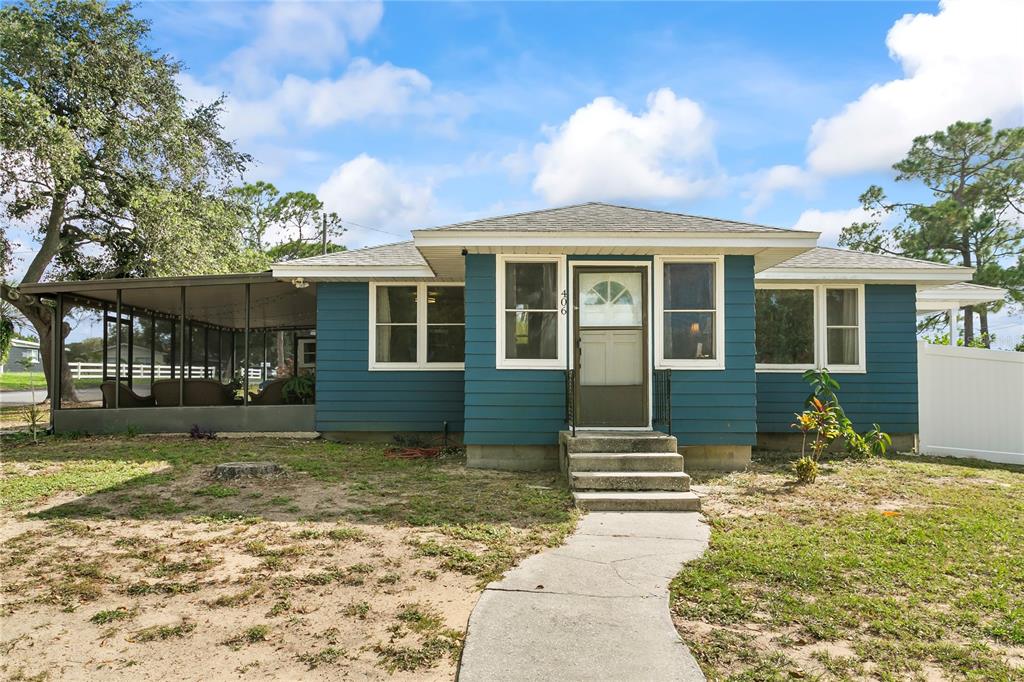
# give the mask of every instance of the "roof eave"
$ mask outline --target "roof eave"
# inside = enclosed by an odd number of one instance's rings
[[[289,279],[300,278],[313,281],[339,281],[350,280],[357,281],[371,279],[432,279],[436,276],[428,265],[404,265],[354,266],[315,264],[302,265],[286,262],[273,267],[273,277],[280,279]]]
[[[829,281],[922,284],[938,285],[969,281],[974,273],[974,268],[958,267],[950,267],[929,269],[921,268],[797,268],[774,267],[755,274],[755,278],[759,281],[792,282]]]
[[[738,245],[761,248],[804,246],[814,248],[821,233],[808,231],[718,232],[669,231],[665,232],[640,231],[634,232],[584,231],[551,231],[439,230],[418,230],[413,232],[416,248],[441,246],[480,247],[522,246],[544,247],[548,246],[561,248],[599,244],[603,246],[697,247],[701,248]]]

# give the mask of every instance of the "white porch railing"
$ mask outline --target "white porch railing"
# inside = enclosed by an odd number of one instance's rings
[[[918,349],[920,440],[922,453],[947,456],[974,457],[1000,463],[1024,464],[1024,353],[926,344],[920,343]]]

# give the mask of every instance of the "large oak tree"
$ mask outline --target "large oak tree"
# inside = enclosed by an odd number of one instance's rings
[[[219,121],[222,101],[192,107],[183,97],[175,80],[183,65],[147,46],[149,23],[133,16],[131,4],[105,4],[92,0],[26,0],[0,8],[0,201],[9,223],[36,229],[38,248],[20,283],[37,283],[49,276],[72,278],[190,274],[245,269],[249,253],[239,237],[237,209],[224,193],[250,160],[223,138]],[[49,374],[52,308],[39,298],[18,292],[18,285],[3,284],[2,295],[30,321],[39,336],[45,371]],[[64,398],[74,399],[72,380],[62,381]],[[10,240],[5,228],[4,245]]]

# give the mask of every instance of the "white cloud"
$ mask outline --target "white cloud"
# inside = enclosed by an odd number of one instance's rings
[[[394,168],[369,155],[361,154],[336,168],[327,180],[315,192],[329,210],[337,212],[344,222],[350,221],[400,234],[426,223],[434,205],[433,189],[431,181],[413,180],[404,177]],[[349,224],[345,241],[351,248],[391,240],[388,236]]]
[[[252,41],[227,57],[220,67],[234,84],[234,90],[259,89],[274,79],[274,70],[293,65],[301,65],[306,68],[327,69],[337,60],[347,56],[350,43],[365,41],[378,26],[383,15],[382,2],[303,2],[288,0],[277,0],[267,6],[258,18]]]
[[[374,65],[368,60],[360,58],[352,61],[343,75],[336,79],[324,79],[313,82],[290,74],[274,96],[277,107],[296,109],[306,123],[316,126],[326,126],[342,121],[363,119],[377,115],[395,115],[404,113],[409,109],[411,101],[419,94],[429,92],[431,85],[430,79],[418,70],[396,67],[389,63]]]
[[[750,183],[750,189],[746,194],[752,199],[744,211],[748,215],[752,215],[769,204],[775,193],[785,190],[800,190],[808,192],[818,187],[818,180],[810,173],[798,166],[790,165],[777,165],[754,174]]]
[[[811,209],[803,211],[793,226],[793,229],[815,231],[822,232],[818,243],[823,246],[836,246],[842,229],[856,222],[864,222],[873,218],[869,212],[860,207],[850,209],[826,211]]]
[[[651,93],[647,99],[647,111],[636,115],[612,97],[599,97],[575,112],[557,128],[548,131],[550,141],[536,146],[534,153],[539,168],[532,187],[550,202],[559,203],[599,199],[682,199],[695,197],[708,191],[714,182],[705,173],[713,163],[712,124],[698,104],[688,98],[677,98],[672,90],[665,88]]]
[[[248,139],[285,133],[290,125],[325,127],[348,121],[366,120],[372,117],[398,116],[415,112],[431,115],[458,114],[430,107],[424,100],[430,95],[431,81],[416,69],[401,68],[388,63],[376,65],[365,59],[359,58],[352,61],[344,72],[336,79],[327,78],[314,81],[295,75],[289,75],[266,95],[248,97],[230,94],[225,99],[223,120],[227,137],[234,139]],[[177,78],[183,95],[192,102],[209,102],[221,95],[223,90],[213,85],[204,84],[186,73]]]
[[[874,85],[837,115],[815,122],[811,133],[808,166],[813,171],[831,176],[886,168],[904,156],[914,137],[943,129],[955,121],[993,118],[997,124],[1020,125],[1024,118],[1024,40],[1021,33],[1024,22],[1024,3],[1020,0],[942,0],[938,14],[906,14],[891,27],[886,42],[891,56],[901,64],[905,78]]]

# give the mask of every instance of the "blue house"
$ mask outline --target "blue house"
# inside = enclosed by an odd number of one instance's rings
[[[752,446],[793,447],[792,418],[808,392],[800,374],[808,368],[828,368],[840,382],[842,403],[858,429],[878,422],[908,449],[917,431],[916,320],[918,292],[970,280],[973,269],[889,256],[817,247],[818,233],[598,203],[589,203],[412,231],[414,240],[275,264],[271,272],[240,276],[47,284],[25,289],[26,293],[58,297],[64,314],[71,304],[95,307],[104,334],[130,338],[149,333],[148,348],[171,358],[166,372],[154,362],[139,373],[123,358],[102,358],[107,386],[100,410],[54,409],[55,429],[115,430],[131,423],[143,430],[185,430],[194,422],[221,429],[317,431],[327,438],[389,440],[396,434],[458,438],[466,445],[468,466],[519,469],[558,468],[568,471],[581,504],[594,508],[693,508],[683,465],[737,468],[749,462]],[[302,377],[315,384],[315,402],[281,399]],[[223,400],[199,395],[202,381],[233,387]]]

